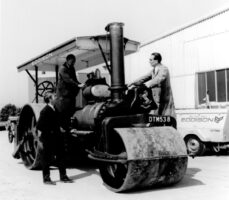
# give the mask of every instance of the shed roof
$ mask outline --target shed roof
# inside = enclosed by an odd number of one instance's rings
[[[53,48],[30,60],[22,64],[17,67],[18,71],[31,70],[35,70],[36,66],[37,66],[38,71],[55,71],[56,66],[62,65],[65,61],[68,54],[73,54],[76,56],[76,60],[75,67],[79,70],[89,67],[104,63],[103,57],[101,53],[99,45],[100,45],[103,51],[106,58],[108,59],[109,57],[110,50],[109,35],[100,35],[96,36],[92,36],[76,37],[61,44]],[[138,50],[140,43],[135,41],[124,38],[125,44],[125,55],[127,55],[135,52]]]

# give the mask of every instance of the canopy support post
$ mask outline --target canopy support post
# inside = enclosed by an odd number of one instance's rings
[[[35,99],[37,104],[38,102],[38,68],[39,67],[35,66],[35,78],[33,77],[29,71],[30,70],[25,69],[27,70],[25,70],[26,72],[34,83],[35,85]]]
[[[34,83],[36,83],[35,79],[33,77],[27,69],[25,70]]]
[[[55,69],[56,83],[56,87],[58,83],[58,74],[59,66],[57,65],[56,64]]]
[[[98,40],[98,37],[94,37],[95,41],[96,40],[100,50],[102,56],[106,65],[106,67],[111,75],[111,70],[106,57],[104,52]]]
[[[36,103],[38,103],[38,67],[39,66],[35,65],[35,88],[36,92],[35,90],[35,95]]]

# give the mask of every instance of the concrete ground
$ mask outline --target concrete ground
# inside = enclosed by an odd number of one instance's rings
[[[8,142],[7,133],[6,131],[0,131],[0,200],[72,200],[76,199],[91,200],[99,199],[100,200],[123,200],[154,200],[221,200],[229,200],[229,156],[225,155],[216,155],[200,157],[194,158],[196,159],[189,158],[188,169],[182,181],[175,185],[170,187],[153,189],[126,193],[113,193],[104,186],[97,168],[90,167],[84,167],[79,169],[74,167],[67,170],[68,174],[75,182],[73,183],[63,183],[59,182],[58,170],[55,169],[51,171],[51,177],[54,181],[58,181],[56,186],[43,185],[42,180],[41,171],[32,171],[25,168],[21,160],[17,160],[12,157],[13,145]]]

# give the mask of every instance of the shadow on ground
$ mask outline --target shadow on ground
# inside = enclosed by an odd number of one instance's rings
[[[132,194],[137,193],[158,191],[169,190],[177,189],[181,188],[190,187],[201,185],[205,185],[204,184],[201,180],[195,179],[195,175],[201,171],[201,169],[197,168],[187,168],[187,170],[184,176],[181,181],[176,184],[175,184],[168,186],[156,186],[148,188],[142,188],[135,190],[125,192],[125,194]],[[80,174],[68,176],[70,178],[75,181],[75,180],[82,179],[88,177],[92,175],[96,175],[100,176],[99,170],[98,170],[100,162],[99,164],[98,162],[88,159],[83,158],[80,158],[76,159],[72,159],[68,160],[67,165],[67,169],[77,169],[83,172],[80,173]],[[58,168],[52,166],[51,170],[58,170]],[[24,162],[20,162],[21,165]]]
[[[195,174],[196,174],[201,171],[199,168],[188,168],[184,177],[178,184],[177,182],[176,188],[187,187],[192,186],[203,185],[205,184],[201,181],[194,178]]]
[[[73,180],[81,179],[95,174],[96,175],[100,176],[100,172],[99,174],[98,169],[99,164],[97,162],[90,160],[86,158],[81,158],[79,159],[67,160],[66,165],[66,169],[77,169],[83,171],[81,174],[78,174],[73,176],[69,176],[69,178],[71,178]],[[51,172],[53,170],[58,170],[57,166],[55,165],[55,161],[53,161],[53,163],[50,168]],[[23,161],[21,160],[19,160],[18,164],[23,165],[24,165]],[[41,171],[41,169],[36,169],[39,171]]]
[[[83,171],[83,173],[75,175],[76,176],[68,176],[73,180],[75,180],[84,178],[92,175],[96,175],[100,176],[98,169],[99,164],[96,162],[89,159],[84,158],[83,160],[81,157],[81,159],[70,161],[67,162],[67,168],[70,169],[77,169]]]
[[[174,184],[167,186],[158,186],[142,189],[141,188],[137,190],[131,191],[126,192],[126,194],[142,193],[151,192],[156,192],[166,190],[171,190],[188,187],[196,186],[200,185],[204,185],[205,184],[201,181],[194,178],[195,174],[196,174],[201,171],[199,168],[188,168],[186,172],[186,173],[181,181],[175,184]]]

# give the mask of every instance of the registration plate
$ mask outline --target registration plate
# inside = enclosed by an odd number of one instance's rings
[[[169,116],[162,116],[152,115],[148,115],[148,123],[171,123],[171,117]]]

